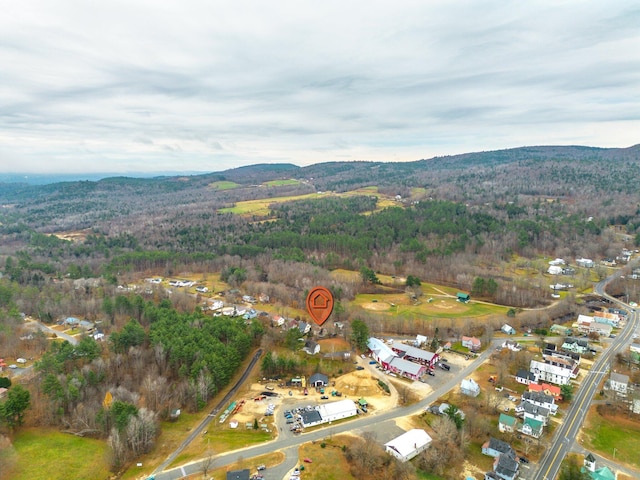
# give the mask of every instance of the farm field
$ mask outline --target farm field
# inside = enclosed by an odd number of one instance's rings
[[[208,185],[210,188],[218,190],[228,190],[236,188],[241,186],[241,185],[231,181],[217,181],[219,182],[214,182]]]
[[[388,197],[378,193],[377,187],[369,187],[337,194],[331,193],[324,194],[314,193],[303,195],[287,196],[245,201],[237,202],[234,206],[220,209],[218,213],[230,213],[245,216],[269,216],[271,205],[290,201],[323,198],[329,196],[348,197],[360,195],[377,196],[378,202],[376,210],[378,211],[390,206],[397,206],[397,202]]]

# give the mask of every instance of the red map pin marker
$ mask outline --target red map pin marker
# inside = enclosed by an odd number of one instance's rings
[[[331,313],[333,308],[334,302],[333,296],[329,290],[323,287],[314,287],[309,293],[306,300],[307,311],[313,319],[317,325],[322,325],[327,320]]]

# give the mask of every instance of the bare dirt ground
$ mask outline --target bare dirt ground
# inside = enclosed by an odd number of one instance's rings
[[[396,400],[393,395],[386,394],[379,385],[377,380],[370,372],[365,369],[346,374],[337,379],[335,389],[341,392],[344,397],[356,400],[360,398],[365,398],[370,406],[370,410],[382,411],[392,408],[396,405]]]
[[[385,302],[368,302],[363,304],[362,303],[362,308],[373,311],[384,311],[388,310],[392,307],[389,303]]]

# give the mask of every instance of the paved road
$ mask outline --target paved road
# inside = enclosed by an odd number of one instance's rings
[[[618,352],[632,340],[632,336],[638,326],[639,314],[623,303],[605,293],[605,286],[612,280],[621,274],[621,269],[609,277],[595,285],[594,292],[629,311],[627,324],[623,330],[611,343],[610,347],[603,352],[595,362],[583,381],[566,414],[563,422],[554,434],[553,443],[547,450],[532,478],[536,480],[553,480],[558,476],[563,459],[572,448],[576,437],[583,424],[590,405],[601,381],[608,372],[610,367],[610,363]]]
[[[250,363],[243,374],[229,392],[225,396],[214,408],[209,414],[190,434],[173,453],[171,453],[163,463],[153,471],[154,474],[163,470],[168,467],[183,450],[187,446],[202,432],[220,410],[228,404],[239,388],[246,380],[262,354],[262,350],[260,348],[254,355]],[[157,474],[155,478],[159,478]]]
[[[35,322],[40,330],[46,333],[53,334],[57,335],[60,338],[66,340],[73,345],[77,345],[79,341],[76,337],[67,334],[63,332],[60,332],[51,328],[44,324],[32,319],[30,322]]]
[[[225,453],[215,457],[215,468],[228,465],[235,462],[241,457],[245,459],[273,452],[279,450],[288,449],[310,441],[319,440],[329,436],[351,431],[364,429],[380,423],[400,417],[417,414],[440,397],[458,385],[462,379],[468,376],[480,366],[492,353],[493,348],[488,348],[472,362],[463,368],[455,375],[450,373],[438,375],[446,380],[420,402],[407,407],[402,407],[384,412],[376,412],[351,421],[332,426],[327,426],[289,438],[284,437],[276,439],[270,442],[232,452]],[[155,474],[155,480],[175,480],[185,476],[202,472],[202,459],[189,464]],[[283,477],[265,476],[265,480],[279,480]]]

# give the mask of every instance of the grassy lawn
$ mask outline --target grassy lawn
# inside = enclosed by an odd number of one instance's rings
[[[349,471],[349,467],[342,450],[342,445],[349,445],[351,438],[347,436],[335,436],[325,442],[326,446],[322,449],[321,442],[307,443],[300,446],[299,452],[300,464],[305,466],[304,476],[304,480],[354,480]],[[312,463],[303,463],[304,458],[312,459]]]
[[[231,181],[217,181],[219,182],[214,182],[208,185],[210,186],[208,187],[218,190],[225,190],[234,189],[241,186],[241,185]]]
[[[596,409],[592,408],[589,413],[588,419],[583,431],[585,440],[584,444],[585,448],[589,448],[605,457],[612,459],[615,450],[615,460],[621,462],[627,463],[636,467],[640,467],[640,457],[637,455],[640,450],[640,424],[634,421],[627,416],[618,415],[614,416],[603,416],[599,415]]]
[[[417,473],[417,478],[420,480],[444,480],[443,478],[430,473],[419,470],[415,473]]]
[[[508,309],[502,306],[475,302],[463,303],[457,302],[455,298],[445,297],[434,297],[431,302],[426,294],[418,304],[410,304],[407,294],[393,293],[387,294],[358,294],[350,305],[379,313],[412,319],[449,318],[464,318],[506,314]]]
[[[40,428],[28,428],[19,430],[14,439],[12,448],[3,449],[0,453],[0,463],[3,467],[0,477],[15,480],[48,480],[85,479],[89,480],[106,479],[111,476],[108,466],[107,450],[106,441],[79,437],[52,430]],[[5,471],[5,465],[10,467]]]

